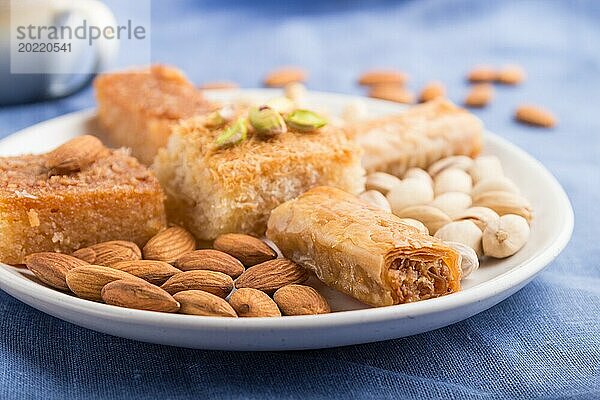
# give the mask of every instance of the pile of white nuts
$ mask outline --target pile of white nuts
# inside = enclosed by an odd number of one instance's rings
[[[414,226],[424,232],[435,236],[458,250],[462,256],[463,278],[477,269],[479,264],[478,258],[486,256],[497,258],[509,257],[521,249],[528,240],[532,215],[532,211],[529,201],[523,197],[514,183],[504,175],[502,165],[496,156],[481,156],[475,159],[465,156],[453,156],[438,161],[430,166],[428,171],[418,168],[410,168],[402,178],[382,172],[375,172],[367,176],[366,191],[360,195],[363,200],[397,215],[407,224]]]

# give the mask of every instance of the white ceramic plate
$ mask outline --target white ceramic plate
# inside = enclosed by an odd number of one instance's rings
[[[573,212],[567,196],[555,178],[537,161],[523,151],[496,135],[487,132],[484,153],[497,155],[502,161],[507,175],[513,179],[532,203],[535,211],[530,240],[524,248],[514,256],[503,260],[486,260],[478,271],[463,281],[463,291],[447,296],[415,303],[381,308],[368,308],[342,294],[323,288],[335,310],[349,310],[324,315],[275,318],[261,318],[237,319],[165,314],[127,309],[86,301],[45,287],[33,281],[27,271],[0,264],[0,288],[23,302],[46,313],[84,327],[109,334],[142,341],[193,348],[235,350],[278,350],[322,348],[378,341],[416,334],[446,326],[488,309],[519,290],[555,258],[569,241],[573,226]],[[94,111],[82,111],[57,118],[28,128],[0,141],[0,155],[16,155],[25,152],[44,152],[79,134],[94,132]],[[336,113],[354,97],[343,95],[312,92],[310,101],[314,106]],[[213,99],[224,100],[238,95],[269,98],[278,93],[264,90],[210,92]],[[365,99],[370,113],[374,115],[401,111],[403,107],[389,102]]]

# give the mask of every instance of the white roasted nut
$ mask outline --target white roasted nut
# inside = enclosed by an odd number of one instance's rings
[[[503,169],[500,160],[495,156],[480,156],[475,159],[471,167],[468,171],[470,174],[475,184],[482,180],[490,178],[495,178],[499,177],[504,176]]]
[[[366,103],[362,100],[358,99],[354,99],[345,105],[342,111],[341,116],[345,121],[349,122],[353,122],[362,120],[366,118],[368,113]]]
[[[284,93],[286,97],[294,102],[297,106],[301,105],[306,102],[307,93],[307,89],[303,83],[297,82],[293,82],[286,85],[284,89]]]
[[[398,185],[402,182],[400,179],[393,175],[383,172],[373,172],[367,176],[365,185],[367,190],[376,190],[380,192],[385,195],[394,187]]]
[[[443,211],[452,218],[456,215],[464,211],[471,206],[472,202],[471,198],[468,194],[461,192],[446,192],[436,197],[429,205],[436,207]]]
[[[466,171],[470,169],[473,164],[473,159],[467,156],[460,155],[458,156],[453,156],[444,158],[435,162],[429,167],[428,172],[432,177],[434,177],[441,172],[446,169],[453,168],[460,169]]]
[[[296,107],[295,103],[287,97],[277,97],[269,100],[264,104],[281,114],[287,114],[293,111]]]
[[[475,251],[470,247],[458,242],[453,242],[445,241],[445,244],[460,253],[461,257],[460,268],[461,266],[461,280],[467,277],[479,268],[479,260],[477,255]]]
[[[416,179],[405,179],[398,185],[392,188],[387,194],[387,198],[393,211],[396,215],[405,208],[416,205],[427,204],[433,200],[434,196],[432,187],[423,181]]]
[[[485,207],[471,207],[466,210],[456,215],[454,218],[455,221],[468,220],[473,222],[483,231],[488,224],[497,224],[499,220],[499,216],[496,212],[489,208]]]
[[[496,191],[502,191],[514,193],[519,195],[520,192],[518,188],[509,178],[502,176],[498,177],[492,178],[487,178],[482,180],[475,184],[471,192],[471,196],[475,197],[485,192]]]
[[[486,256],[498,258],[504,258],[513,255],[525,245],[529,237],[530,232],[530,228],[526,219],[520,216],[512,214],[507,214],[500,217],[498,224],[491,224],[487,226],[483,233],[483,251]]]
[[[470,193],[472,189],[472,180],[470,175],[461,169],[453,168],[449,168],[437,174],[434,180],[434,189],[436,196],[448,192],[457,192]]]
[[[408,169],[404,175],[403,179],[418,179],[422,180],[427,183],[431,186],[433,185],[433,181],[430,175],[424,170],[420,168],[414,167]]]
[[[401,218],[408,218],[415,219],[423,223],[426,227],[430,235],[432,235],[445,225],[452,222],[451,218],[442,211],[434,207],[426,205],[418,205],[405,208],[396,214]]]
[[[479,257],[483,255],[482,246],[482,232],[474,222],[467,220],[457,221],[446,224],[436,232],[434,236],[444,241],[456,242],[461,243],[473,249]]]
[[[358,197],[364,201],[380,209],[391,213],[391,208],[389,203],[385,196],[381,192],[374,190],[369,190],[360,194]]]
[[[427,228],[422,222],[415,219],[409,218],[400,218],[401,222],[407,225],[413,226],[414,227],[418,229],[421,233],[429,235],[429,231]]]
[[[490,192],[484,192],[473,198],[473,205],[476,206],[486,207],[491,209],[501,216],[507,214],[514,214],[522,216],[529,222],[532,220],[532,207],[527,199],[515,193],[499,191],[492,191]]]

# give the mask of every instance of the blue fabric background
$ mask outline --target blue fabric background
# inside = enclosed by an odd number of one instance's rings
[[[262,74],[279,64],[300,64],[311,70],[309,88],[357,94],[362,92],[354,83],[359,72],[369,67],[390,66],[411,72],[413,89],[432,78],[447,82],[450,97],[460,102],[467,88],[463,78],[470,65],[480,62],[501,64],[513,61],[522,64],[530,74],[526,84],[516,88],[498,87],[494,104],[478,113],[490,129],[519,145],[539,159],[556,175],[572,199],[576,216],[575,234],[568,248],[541,275],[520,292],[486,312],[449,327],[421,335],[380,343],[325,350],[283,353],[234,353],[198,351],[144,344],[92,332],[44,315],[0,292],[0,399],[129,398],[302,398],[323,397],[350,398],[600,398],[600,249],[598,245],[600,190],[600,1],[581,1],[337,1],[284,3],[277,1],[164,1],[153,2],[152,39],[153,60],[180,65],[195,82],[229,78],[247,87],[259,86]],[[0,109],[0,137],[45,119],[94,105],[90,88],[68,99]],[[552,131],[519,126],[510,119],[515,105],[526,101],[547,106],[557,114],[561,124]],[[136,62],[134,53],[120,54],[119,65]],[[113,0],[109,2],[118,15],[124,2]]]

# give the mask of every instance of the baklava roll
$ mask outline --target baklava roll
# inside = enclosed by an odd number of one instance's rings
[[[327,285],[372,306],[384,306],[417,301],[436,297],[460,291],[460,254],[436,238],[420,232],[414,227],[403,224],[397,216],[369,205],[356,197],[341,190],[329,187],[317,187],[292,200],[284,203],[273,210],[268,223],[267,237],[275,243],[286,257],[313,271]]]
[[[445,99],[437,99],[411,108],[404,112],[360,122],[349,127],[354,133],[357,141],[364,151],[363,166],[368,172],[381,171],[401,177],[408,168],[415,167],[426,168],[439,159],[454,155],[478,156],[482,148],[483,126],[480,120],[466,110],[462,109]]]

